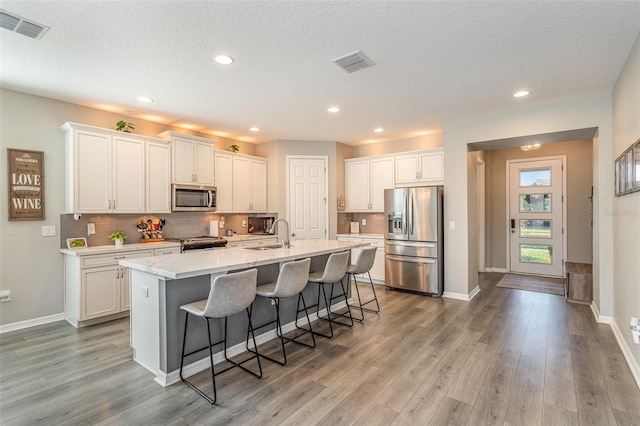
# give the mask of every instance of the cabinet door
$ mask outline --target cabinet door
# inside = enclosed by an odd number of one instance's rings
[[[203,185],[214,185],[214,177],[215,179],[214,170],[214,148],[212,144],[203,142],[195,142],[195,168],[194,172],[196,176],[196,183]]]
[[[384,248],[378,248],[376,252],[374,263],[370,271],[371,278],[374,280],[385,281],[385,257]]]
[[[145,187],[145,175],[144,171],[145,149],[145,141],[127,139],[119,137],[115,137],[113,143],[113,174],[112,209],[114,213],[141,213],[145,211],[144,195]]]
[[[111,156],[111,136],[85,131],[76,131],[75,136],[75,178],[74,211],[78,213],[105,213],[109,211],[111,196],[112,175]]]
[[[153,213],[170,213],[171,209],[171,186],[170,145],[153,142],[147,142],[146,161],[146,212]]]
[[[443,168],[443,152],[434,152],[420,155],[420,172],[421,181],[440,181],[444,179]]]
[[[194,150],[192,141],[174,136],[172,139],[172,178],[174,183],[182,183],[191,184],[194,182],[195,174],[193,169],[194,167]]]
[[[120,267],[120,281],[119,279],[120,287],[120,311],[130,310],[131,290],[130,286],[129,273],[129,268]]]
[[[232,180],[233,160],[230,154],[216,152],[215,157],[215,184],[217,188],[216,209],[217,212],[231,212],[233,208],[232,200],[233,202],[233,187]]]
[[[107,267],[88,268],[82,270],[82,293],[81,320],[89,319],[116,313],[120,311],[121,280],[119,279],[121,272],[120,266],[105,266]]]
[[[370,163],[367,159],[362,161],[346,162],[346,210],[352,212],[365,211],[369,211],[370,195],[369,179],[370,171],[369,167]]]
[[[251,198],[250,206],[252,212],[267,212],[267,165],[266,161],[255,160],[251,160],[251,172],[250,176],[251,182],[251,188],[250,192]]]
[[[233,177],[232,181],[233,189],[233,212],[249,212],[251,199],[250,192],[251,178],[250,180],[251,167],[249,158],[237,157],[233,157]]]
[[[419,159],[417,153],[416,155],[396,156],[395,159],[395,184],[398,185],[408,184],[418,182],[419,178]]]
[[[370,194],[371,192],[370,209],[373,212],[384,212],[384,190],[387,189],[394,188],[394,158],[392,157],[371,160],[370,168],[371,172],[370,177],[371,185]]]

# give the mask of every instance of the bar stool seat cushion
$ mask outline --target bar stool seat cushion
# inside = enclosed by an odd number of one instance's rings
[[[323,278],[324,271],[315,271],[309,273],[308,281],[313,282],[322,282],[322,276]]]
[[[362,274],[370,271],[373,266],[377,249],[376,247],[364,247],[358,257],[355,265],[352,264],[347,266],[347,273],[354,274]]]
[[[207,299],[202,300],[183,305],[179,308],[181,309],[196,316],[202,317],[204,313],[207,301]]]
[[[267,297],[275,297],[274,294],[276,287],[276,282],[271,282],[269,283],[261,284],[261,285],[257,287],[256,293],[258,296]]]

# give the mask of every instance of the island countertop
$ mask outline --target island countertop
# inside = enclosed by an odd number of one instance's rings
[[[120,260],[119,265],[169,279],[180,279],[218,273],[223,273],[233,270],[289,261],[306,257],[332,253],[341,250],[347,250],[369,244],[364,242],[350,241],[324,240],[298,240],[293,242],[290,248],[280,248],[265,250],[256,250],[240,247],[161,256]]]

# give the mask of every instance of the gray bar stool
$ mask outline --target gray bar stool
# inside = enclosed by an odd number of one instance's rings
[[[349,305],[360,310],[361,314],[360,318],[353,317],[354,320],[361,322],[364,320],[364,311],[375,313],[380,313],[380,308],[374,286],[371,278],[370,271],[373,266],[377,249],[376,247],[364,247],[361,252],[357,260],[355,265],[349,265],[347,269],[347,274],[350,282],[351,276],[353,278],[358,299],[358,305]],[[365,273],[368,275],[373,294],[373,298],[363,303],[360,294],[356,277],[356,275]],[[364,306],[374,301],[376,305],[376,309],[365,308]]]
[[[257,269],[251,269],[246,271],[217,276],[213,279],[208,299],[183,305],[179,308],[185,311],[185,321],[180,370],[180,376],[181,380],[212,404],[215,404],[217,397],[215,376],[237,366],[258,378],[262,378],[262,371],[251,320],[251,311],[250,307],[255,298],[257,281]],[[246,311],[249,321],[248,331],[252,336],[254,346],[256,350],[255,355],[243,361],[237,363],[227,358],[227,327],[228,317],[243,311]],[[183,366],[185,357],[209,348],[213,389],[213,399],[183,377]],[[203,319],[207,325],[207,334],[209,345],[185,354],[186,339],[189,314]],[[214,372],[213,352],[212,347],[223,342],[224,358],[233,365],[223,370]],[[224,318],[224,338],[216,342],[211,342],[211,332],[209,319]],[[241,365],[254,358],[257,359],[259,373],[255,373]]]
[[[306,305],[302,291],[306,285],[309,277],[309,271],[311,262],[310,258],[300,260],[286,263],[282,265],[276,282],[269,283],[258,286],[256,292],[258,297],[268,298],[274,301],[276,315],[276,319],[259,326],[254,327],[254,331],[272,324],[276,323],[276,331],[281,343],[283,357],[283,361],[280,361],[261,353],[260,356],[274,362],[284,366],[287,362],[285,347],[285,343],[293,342],[311,348],[315,348],[316,342],[312,331],[310,332],[312,340],[312,344],[308,344],[297,340],[301,335],[290,338],[283,336],[280,314],[280,299],[283,298],[298,296],[295,324],[298,329],[308,332],[308,330],[298,327],[298,313],[304,311],[306,316],[309,329],[311,329],[311,324]],[[302,301],[303,309],[299,308]]]
[[[330,334],[325,334],[309,330],[314,334],[327,338],[333,338],[333,324],[346,325],[344,326],[353,327],[353,319],[349,310],[347,297],[348,293],[343,280],[346,273],[349,262],[350,250],[338,253],[334,253],[330,255],[323,271],[310,272],[309,277],[309,282],[318,284],[318,300],[317,304],[312,306],[317,306],[319,319],[329,322]],[[347,311],[344,316],[350,319],[349,324],[334,320],[336,316],[342,316],[342,314],[336,313],[332,313],[330,309],[331,301],[343,297],[347,306]],[[320,309],[321,293],[324,299],[327,312],[326,318],[321,317],[319,313]],[[333,292],[334,284],[338,282],[341,284],[342,293],[333,297]],[[329,296],[327,297],[326,287],[329,286]]]

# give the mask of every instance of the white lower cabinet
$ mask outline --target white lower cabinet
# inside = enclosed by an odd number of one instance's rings
[[[270,237],[255,239],[253,238],[259,238],[257,237],[251,237],[251,239],[243,241],[243,247],[257,247],[267,245],[277,244],[278,242],[278,238],[276,237]]]
[[[382,237],[378,238],[373,238],[349,236],[337,236],[337,240],[348,241],[356,241],[369,243],[369,245],[377,248],[377,250],[373,266],[369,272],[373,281],[376,282],[384,283],[385,279],[385,263],[384,244],[384,240]],[[355,264],[362,249],[361,248],[351,249],[351,264]],[[369,280],[367,274],[362,274],[357,277]]]
[[[115,253],[78,256],[72,255],[65,255],[65,319],[75,327],[81,326],[86,320],[87,324],[98,322],[100,318],[115,314],[127,312],[130,308],[130,289],[128,269],[120,266],[118,262],[123,259],[127,259],[153,256],[154,252],[162,249],[150,250],[119,251]],[[179,252],[179,248],[174,248],[175,252]]]

